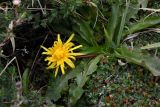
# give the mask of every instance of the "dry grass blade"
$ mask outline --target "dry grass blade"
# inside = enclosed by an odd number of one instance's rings
[[[11,36],[10,39],[12,46],[13,52],[14,54],[15,48],[15,40],[13,36]]]
[[[7,68],[16,58],[17,57],[15,57],[11,59],[6,65],[4,69],[0,72],[0,76],[4,73]]]
[[[157,43],[149,44],[145,46],[141,47],[142,50],[147,49],[159,48],[160,46],[160,42]]]
[[[4,73],[8,66],[15,60],[17,65],[18,71],[20,78],[21,82],[22,81],[22,77],[20,73],[20,70],[18,62],[16,57],[13,57],[6,65],[2,71],[0,72],[0,76]]]
[[[40,7],[43,14],[46,14],[45,11],[44,11],[42,6],[39,0],[37,0]]]
[[[33,70],[34,65],[40,52],[41,48],[40,47],[36,55],[31,67],[31,70]],[[47,34],[42,43],[42,45],[43,45],[48,37],[48,34]],[[28,74],[31,75],[31,74],[32,73]]]
[[[145,31],[139,32],[132,34],[128,35],[123,41],[124,42],[130,40],[132,40],[137,37],[141,34],[145,33],[152,32],[160,33],[160,28],[150,28]]]
[[[34,0],[32,0],[32,8],[34,5]]]
[[[160,9],[147,8],[138,8],[145,11],[157,12],[160,12]]]

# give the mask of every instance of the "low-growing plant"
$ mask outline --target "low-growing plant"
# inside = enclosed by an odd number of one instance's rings
[[[147,49],[150,47],[153,48],[157,46],[158,48],[158,44],[155,44],[148,46],[148,48],[144,47],[128,46],[124,41],[125,38],[132,38],[133,35],[139,31],[146,30],[148,30],[145,28],[154,27],[160,23],[160,19],[159,16],[150,16],[146,18],[141,19],[135,23],[129,24],[129,20],[133,17],[130,15],[130,9],[131,5],[130,0],[126,1],[125,5],[121,2],[111,3],[111,14],[108,18],[108,22],[101,25],[104,27],[103,34],[102,33],[104,41],[102,45],[98,45],[98,41],[96,39],[96,34],[94,37],[94,29],[91,28],[89,23],[85,21],[84,20],[79,22],[79,31],[77,28],[76,30],[79,34],[82,40],[85,41],[84,47],[84,51],[89,54],[105,54],[109,56],[110,54],[114,54],[115,57],[124,59],[131,63],[134,63],[142,66],[150,70],[153,74],[153,75],[158,76],[160,75],[160,70],[157,64],[155,64],[160,62],[159,58],[152,56],[148,55],[148,53],[144,54],[143,49]]]
[[[59,77],[51,82],[47,92],[47,96],[55,101],[57,101],[64,95],[68,100],[63,102],[65,103],[69,106],[75,106],[76,103],[80,98],[84,92],[83,87],[88,79],[89,79],[90,75],[95,72],[97,68],[97,64],[101,61],[102,57],[106,58],[111,57],[114,59],[124,59],[130,63],[132,63],[137,64],[146,68],[152,72],[154,76],[159,76],[160,74],[160,69],[158,65],[157,67],[157,63],[160,63],[160,62],[159,58],[153,57],[147,53],[142,52],[144,51],[139,47],[133,46],[135,47],[129,46],[124,42],[124,38],[132,38],[133,34],[143,30],[147,30],[146,28],[152,27],[156,27],[160,22],[160,18],[156,16],[150,16],[146,18],[143,18],[136,22],[131,22],[130,19],[135,19],[136,16],[135,16],[138,12],[140,6],[145,7],[144,3],[138,1],[134,4],[135,3],[129,0],[125,2],[124,2],[120,0],[116,2],[112,1],[108,2],[107,6],[109,5],[111,11],[102,22],[103,23],[99,22],[98,17],[101,17],[103,14],[96,16],[96,20],[94,23],[92,16],[95,16],[91,14],[88,13],[91,11],[95,10],[95,14],[97,10],[99,12],[100,12],[99,7],[95,4],[91,2],[89,2],[90,4],[88,9],[87,7],[88,14],[86,11],[83,15],[81,19],[76,20],[77,26],[72,27],[74,28],[72,29],[80,35],[76,37],[77,42],[78,42],[83,45],[83,47],[82,52],[86,54],[86,55],[97,56],[91,60],[87,65],[87,63],[82,61],[74,70],[64,76]],[[130,11],[134,11],[135,12],[131,15]],[[69,82],[69,80],[73,80],[73,82]],[[83,67],[84,66],[83,72],[81,72]],[[69,89],[69,95],[67,95],[68,91]],[[80,11],[84,11],[83,9]],[[101,34],[100,36],[97,34]],[[82,66],[82,68],[78,67]],[[104,22],[105,19],[106,22]],[[96,23],[97,25],[94,24]]]
[[[29,1],[25,0],[19,5],[13,5],[13,7],[8,10],[2,6],[2,13],[0,14],[0,18],[3,20],[0,34],[1,39],[0,50],[4,50],[4,46],[11,42],[5,42],[6,38],[11,41],[12,48],[7,48],[9,55],[5,57],[3,51],[0,52],[0,55],[7,59],[11,57],[18,56],[14,63],[16,63],[17,71],[13,68],[8,72],[9,68],[0,73],[0,82],[2,82],[0,90],[0,102],[5,103],[2,97],[6,97],[8,102],[20,106],[28,106],[32,105],[33,107],[42,106],[77,106],[77,103],[86,91],[86,86],[92,88],[91,80],[89,81],[95,72],[103,72],[103,78],[105,78],[105,71],[109,76],[115,73],[114,68],[118,73],[119,69],[119,65],[116,69],[114,64],[118,64],[122,67],[128,63],[133,63],[141,66],[151,71],[154,76],[160,76],[160,68],[157,63],[160,63],[160,59],[149,54],[145,49],[151,49],[159,47],[160,43],[156,43],[142,47],[134,46],[131,40],[135,37],[138,37],[139,32],[151,31],[149,28],[157,28],[160,23],[160,17],[155,15],[139,16],[143,9],[147,9],[148,0],[70,0],[40,0],[34,1],[36,0]],[[50,71],[43,66],[43,56],[40,54],[41,52],[40,43],[44,46],[41,46],[46,52],[42,53],[46,55],[45,61],[49,61],[48,65],[52,72],[50,73],[46,71]],[[37,38],[32,37],[32,31],[28,30],[31,26],[34,30],[39,28],[47,31],[43,35],[47,35],[45,38],[41,37],[40,33],[33,33]],[[16,43],[23,40],[22,45],[30,47],[36,45],[36,49],[31,49],[28,52],[25,47],[23,50],[16,47]],[[105,89],[110,89],[109,91],[116,89],[120,85],[114,84],[112,86],[108,86],[102,89],[98,90],[100,93],[105,94]],[[20,26],[27,28],[27,32],[31,32],[28,37],[19,37],[19,33],[26,36],[22,31],[18,29]],[[19,58],[19,50],[21,50],[27,54],[33,54],[28,56],[24,59],[24,54]],[[128,84],[130,85],[130,81],[126,79],[127,76],[123,78],[125,85]],[[71,41],[72,37],[67,36],[74,32],[75,36],[72,43]],[[8,1],[4,7],[12,6],[12,3]],[[90,97],[95,97],[100,96],[98,92],[94,95],[90,95]],[[11,71],[11,80],[6,74]],[[61,39],[59,35],[56,42],[55,39],[58,32],[61,36]],[[18,62],[23,62],[22,66],[18,66]],[[59,74],[57,70],[61,70],[63,75]],[[126,96],[122,91],[122,95],[118,98]],[[68,64],[71,68],[64,66],[64,64]],[[32,44],[32,40],[39,43]],[[80,48],[77,53],[74,49]],[[97,67],[105,68],[105,70],[100,69]],[[91,98],[95,103],[95,98]],[[70,38],[65,42],[66,38]],[[45,39],[42,43],[41,39]],[[125,59],[126,63],[122,63]],[[8,88],[11,84],[11,89]],[[6,64],[4,61],[2,65]],[[77,58],[76,63],[74,60]],[[17,29],[20,31],[17,33]],[[51,40],[55,40],[55,43]],[[16,71],[16,75],[13,75]],[[37,47],[39,48],[37,52]],[[53,74],[54,71],[55,77]],[[5,91],[9,89],[9,91]]]

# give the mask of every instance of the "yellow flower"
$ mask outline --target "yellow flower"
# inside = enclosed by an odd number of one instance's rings
[[[73,62],[72,61],[72,60],[76,60],[75,56],[82,55],[82,53],[74,53],[73,50],[77,49],[83,46],[81,45],[73,47],[74,45],[75,44],[71,42],[72,38],[73,40],[74,34],[71,35],[68,40],[64,43],[62,41],[60,37],[60,34],[58,34],[57,42],[56,40],[53,45],[53,46],[48,48],[48,49],[43,46],[40,46],[46,51],[41,54],[44,54],[48,56],[45,59],[45,61],[48,61],[48,69],[51,69],[56,68],[55,75],[56,78],[58,71],[60,67],[62,74],[65,74],[65,64],[69,65],[71,68],[75,68],[75,66]]]

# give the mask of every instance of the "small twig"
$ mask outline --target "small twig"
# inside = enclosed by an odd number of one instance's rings
[[[88,54],[86,55],[80,55],[75,57],[79,59],[82,58],[93,58],[97,56],[96,54]]]

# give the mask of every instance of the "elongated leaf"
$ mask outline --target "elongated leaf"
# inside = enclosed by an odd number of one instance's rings
[[[156,48],[160,47],[160,42],[157,43],[149,44],[145,46],[141,47],[141,49],[149,49]]]
[[[96,47],[84,47],[82,51],[81,52],[85,54],[96,54],[103,53],[103,47],[102,46],[98,46]]]
[[[128,4],[127,2],[125,10],[121,18],[120,26],[118,30],[118,34],[116,36],[116,44],[119,45],[120,43],[120,41],[122,37],[123,30],[125,25],[126,17],[127,15],[130,2],[128,0]]]
[[[123,36],[128,36],[126,35],[131,34],[141,30],[145,30],[143,29],[154,26],[158,24],[160,24],[160,17],[158,16],[153,16],[155,17],[150,17],[144,20],[144,19],[139,22],[138,22],[128,28],[130,29],[126,31],[123,33]]]
[[[24,74],[23,72],[22,80],[23,92],[26,93],[29,91],[29,78],[28,73],[29,75],[29,69],[25,69]]]
[[[134,63],[141,66],[146,68],[151,71],[151,73],[155,76],[160,76],[160,68],[159,63],[160,65],[160,59],[156,57],[152,57],[148,55],[144,55],[140,52],[135,52],[137,51],[130,50],[125,47],[122,47],[120,48],[115,52],[117,56],[117,57],[126,59],[128,62]]]
[[[113,36],[115,32],[116,27],[117,27],[119,15],[120,9],[118,4],[114,4],[112,7],[112,11],[111,16],[109,20],[109,22],[107,27],[108,35],[111,37],[109,38],[113,38]]]
[[[104,32],[105,40],[105,44],[106,46],[110,46],[112,42],[112,38],[109,34],[107,30],[107,29],[104,28]]]
[[[97,65],[100,60],[101,59],[103,55],[98,55],[98,56],[90,61],[86,66],[83,72],[84,73],[82,73],[78,75],[77,76],[77,83],[79,87],[83,87],[88,79],[89,78],[89,74],[90,75],[96,71],[97,69]]]
[[[101,59],[103,55],[100,55],[90,61],[87,65],[86,63],[86,67],[85,67],[83,72],[78,74],[76,79],[77,83],[77,86],[73,85],[75,86],[72,86],[69,92],[70,98],[70,102],[69,102],[71,106],[74,106],[78,100],[82,95],[84,91],[83,88],[83,87],[89,78],[90,75],[94,73],[97,69],[97,65],[100,60]]]
[[[91,23],[84,21],[79,21],[79,28],[76,29],[75,27],[75,29],[85,41],[89,44],[93,46],[97,46],[97,43],[94,36],[93,31],[90,26],[89,24]]]

